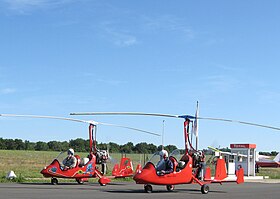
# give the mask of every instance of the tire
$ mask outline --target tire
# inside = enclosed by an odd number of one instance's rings
[[[144,184],[144,189],[146,193],[152,193],[152,186],[150,184],[146,184],[145,186]]]
[[[169,192],[174,191],[175,187],[174,185],[166,185],[166,187]]]
[[[52,178],[51,180],[51,184],[54,185],[58,185],[58,179],[56,178]]]
[[[78,177],[76,180],[78,184],[84,184],[84,181],[82,179],[78,179]]]
[[[99,182],[100,186],[106,186],[106,184],[103,184]]]
[[[207,194],[209,191],[209,186],[205,184],[201,186],[201,190],[202,194]]]

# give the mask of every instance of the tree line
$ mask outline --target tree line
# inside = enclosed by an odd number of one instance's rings
[[[75,139],[67,141],[53,141],[45,142],[41,141],[35,142],[31,142],[27,140],[24,141],[20,139],[6,139],[0,138],[0,150],[24,150],[47,151],[65,151],[71,148],[78,152],[89,152],[89,140],[87,140],[80,138]],[[109,150],[110,153],[139,153],[144,154],[142,153],[150,154],[162,149],[162,145],[157,146],[153,144],[149,144],[145,142],[137,143],[135,146],[131,141],[123,145],[118,144],[113,142],[108,143],[97,143],[97,148],[101,150]],[[163,148],[170,152],[178,148],[174,145],[168,145]]]
[[[66,151],[71,148],[78,152],[89,152],[89,140],[85,140],[81,138],[76,139],[67,141],[53,141],[45,142],[41,141],[35,142],[31,142],[26,140],[24,141],[20,139],[4,139],[0,137],[0,150],[24,150],[47,151]],[[118,144],[113,142],[107,143],[97,143],[97,148],[101,150],[109,150],[110,153],[124,153],[128,154],[133,153],[142,153],[151,154],[162,149],[162,145],[157,146],[153,144],[149,144],[145,142],[142,142],[135,145],[131,142],[129,142],[123,145]],[[275,156],[279,153],[275,151],[269,152],[259,152],[260,155]],[[174,145],[168,145],[163,148],[170,152],[178,148]],[[220,148],[221,151],[232,152],[228,147],[224,148]],[[212,154],[212,150],[203,149],[205,154]],[[182,152],[183,154],[183,149]]]

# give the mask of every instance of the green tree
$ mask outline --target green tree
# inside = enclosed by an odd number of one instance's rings
[[[132,153],[133,151],[134,146],[132,142],[129,142],[125,144],[120,146],[120,152],[123,153]]]
[[[177,149],[178,148],[174,145],[168,145],[164,148],[171,153],[173,151]]]
[[[120,151],[120,146],[118,144],[111,142],[109,142],[109,152],[112,153],[119,153]]]
[[[143,143],[139,143],[135,145],[134,150],[136,153],[143,153],[147,154],[149,152],[148,148],[148,144],[145,142],[141,142]]]
[[[37,141],[39,142],[36,142],[35,147],[34,147],[36,151],[48,151],[49,149],[48,145],[47,144],[47,143],[41,141]]]
[[[69,143],[66,141],[62,141],[64,142],[60,142],[61,147],[61,151],[67,151],[69,147]]]
[[[25,145],[23,141],[20,139],[15,139],[14,141],[16,149],[17,150],[24,150],[25,149]]]
[[[61,145],[61,143],[56,141],[51,141],[47,143],[48,146],[51,151],[61,151],[62,150]]]
[[[70,140],[69,143],[70,147],[74,149],[75,151],[84,152],[86,151],[86,142],[85,140],[81,138],[78,138],[74,140]]]
[[[24,150],[35,150],[35,146],[36,144],[32,142],[25,140],[24,145]]]
[[[4,140],[1,136],[0,141],[0,149],[4,150],[8,148],[6,148],[5,138]]]
[[[9,150],[16,150],[16,145],[13,139],[6,139],[5,141],[6,149]]]

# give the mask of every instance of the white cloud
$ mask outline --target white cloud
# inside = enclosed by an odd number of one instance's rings
[[[119,28],[114,28],[115,24],[111,22],[106,21],[101,24],[102,36],[109,40],[115,45],[121,47],[127,47],[135,45],[138,43],[136,36],[132,35],[129,31],[123,30],[119,30]]]
[[[122,47],[126,47],[134,45],[138,43],[136,37],[129,35],[123,35],[117,34],[119,35],[114,35],[116,36],[115,39],[116,39],[114,43],[118,46]]]
[[[228,76],[224,75],[214,75],[210,76],[206,77],[203,82],[205,82],[207,85],[208,86],[214,90],[222,92],[230,91],[229,90],[238,88],[240,84],[240,81],[239,81],[233,77]]]
[[[55,7],[63,5],[67,3],[73,2],[73,0],[32,0],[4,0],[4,2],[8,9],[19,14],[27,14],[32,11],[38,9],[42,9]]]
[[[185,19],[176,17],[172,15],[164,15],[162,16],[152,16],[154,17],[148,16],[144,16],[145,26],[146,29],[156,32],[161,31],[167,31],[172,32],[181,33],[185,39],[190,40],[194,39],[195,37],[195,33],[192,27],[188,24],[187,23]]]
[[[5,88],[0,90],[0,94],[9,94],[14,93],[17,91],[15,89],[11,88]]]
[[[117,86],[121,84],[125,83],[125,81],[117,80],[109,79],[111,80],[107,79],[104,79],[98,78],[97,81],[103,84],[103,83],[113,86]]]

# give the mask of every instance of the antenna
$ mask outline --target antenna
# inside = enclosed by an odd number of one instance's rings
[[[194,124],[194,130],[196,131],[194,131],[196,138],[196,150],[198,150],[199,145],[198,147],[199,142],[198,133],[198,122],[199,108],[199,103],[197,100],[197,105],[196,110]]]
[[[162,151],[164,148],[164,136],[165,124],[165,120],[163,120],[162,133]]]

